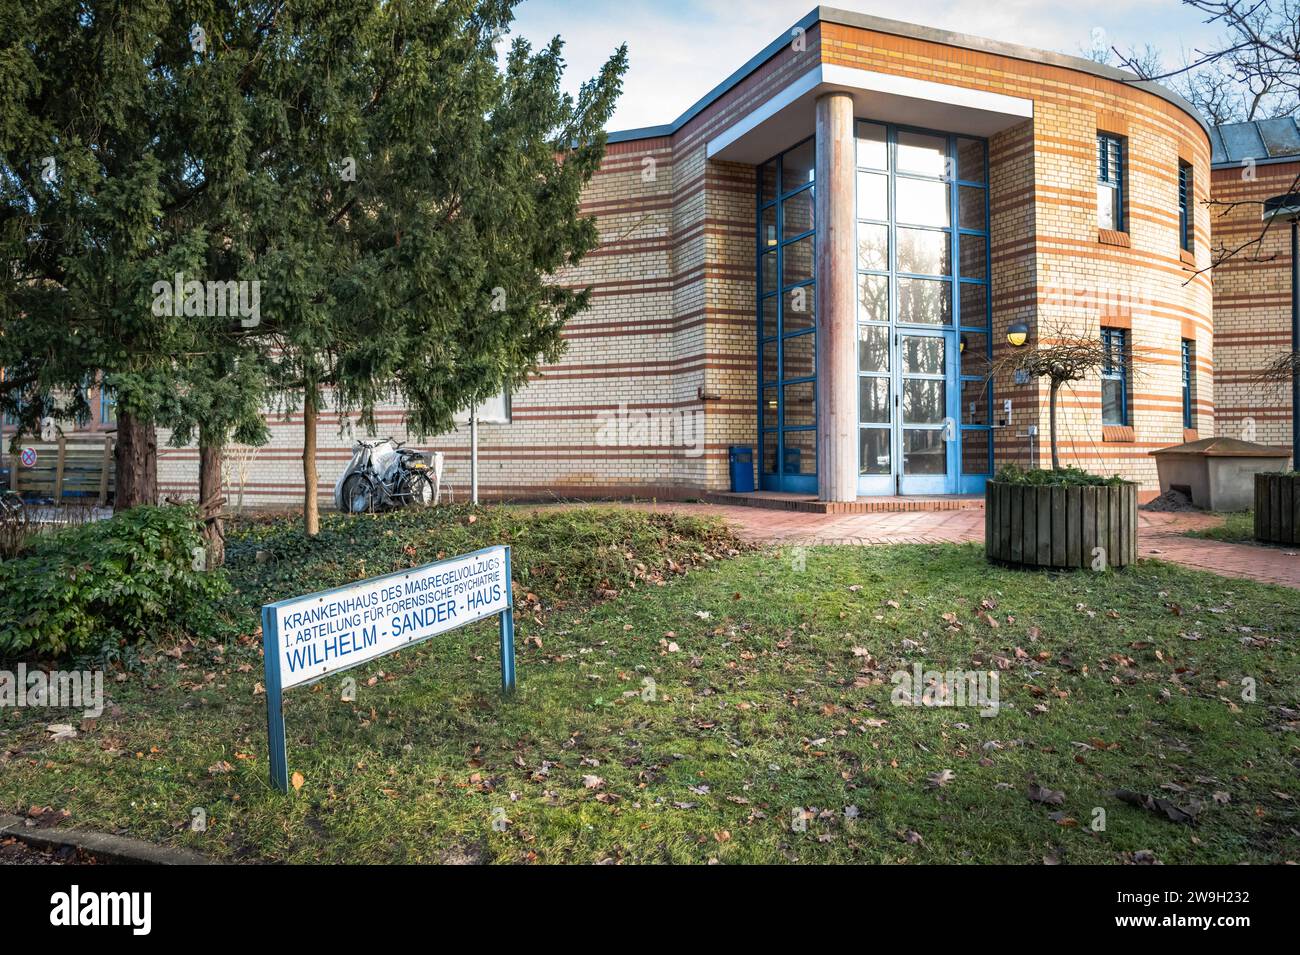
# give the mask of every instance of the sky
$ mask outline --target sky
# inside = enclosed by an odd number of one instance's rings
[[[574,93],[583,79],[593,76],[619,43],[628,43],[629,66],[620,103],[608,129],[619,130],[669,123],[814,7],[814,0],[523,0],[516,9],[515,32],[538,44],[558,34],[566,41],[567,86]],[[1122,50],[1151,44],[1162,52],[1166,68],[1177,68],[1198,48],[1210,47],[1220,31],[1203,23],[1203,15],[1175,0],[909,0],[906,4],[873,0],[839,0],[825,5],[1074,55],[1091,46],[1093,34]]]

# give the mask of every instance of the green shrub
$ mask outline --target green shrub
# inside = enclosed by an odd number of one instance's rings
[[[421,510],[409,509],[374,515],[321,514],[320,536],[310,540],[301,533],[301,519],[261,516],[228,523],[227,570],[239,603],[250,611],[264,604],[427,563],[495,544],[512,545],[512,576],[518,598],[530,593],[547,609],[608,596],[610,592],[658,582],[694,566],[728,556],[746,547],[719,519],[625,508],[577,507],[472,507],[460,505]]]
[[[1023,469],[1012,463],[1001,468],[994,479],[998,482],[1019,485],[1042,486],[1117,486],[1129,483],[1117,475],[1106,477],[1095,475],[1081,469],[1072,467],[1056,469]]]
[[[194,570],[194,551],[203,545],[195,507],[135,507],[106,520],[39,537],[23,556],[0,563],[0,660],[22,653],[54,656],[98,651],[113,644],[172,629],[189,628],[209,615],[211,602],[228,588],[223,572]]]

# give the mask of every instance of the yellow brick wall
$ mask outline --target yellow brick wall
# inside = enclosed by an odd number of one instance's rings
[[[1248,164],[1213,171],[1213,202],[1209,209],[1214,218],[1215,246],[1233,254],[1214,269],[1215,319],[1215,380],[1218,434],[1289,448],[1293,410],[1289,386],[1260,381],[1262,372],[1273,360],[1290,350],[1291,261],[1289,224],[1279,221],[1265,231],[1261,222],[1262,200],[1295,189],[1300,162]]]

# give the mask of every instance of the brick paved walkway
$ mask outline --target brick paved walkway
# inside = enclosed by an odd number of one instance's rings
[[[851,514],[816,514],[733,505],[665,503],[628,505],[652,509],[721,516],[731,523],[742,537],[753,541],[807,545],[867,545],[897,543],[983,542],[983,508],[948,511]],[[1151,557],[1231,577],[1246,578],[1300,589],[1300,552],[1278,548],[1214,541],[1182,536],[1183,531],[1218,525],[1220,519],[1200,513],[1174,513],[1139,511],[1139,554],[1144,557]]]

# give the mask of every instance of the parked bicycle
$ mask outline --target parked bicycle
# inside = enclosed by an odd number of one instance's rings
[[[0,518],[17,517],[24,513],[24,503],[22,498],[16,493],[11,490],[0,491]]]
[[[387,508],[413,506],[423,508],[435,506],[440,499],[440,463],[441,455],[408,448],[391,438],[371,441],[359,440],[354,444],[352,458],[335,486],[335,503],[339,510],[351,513],[370,513]]]

